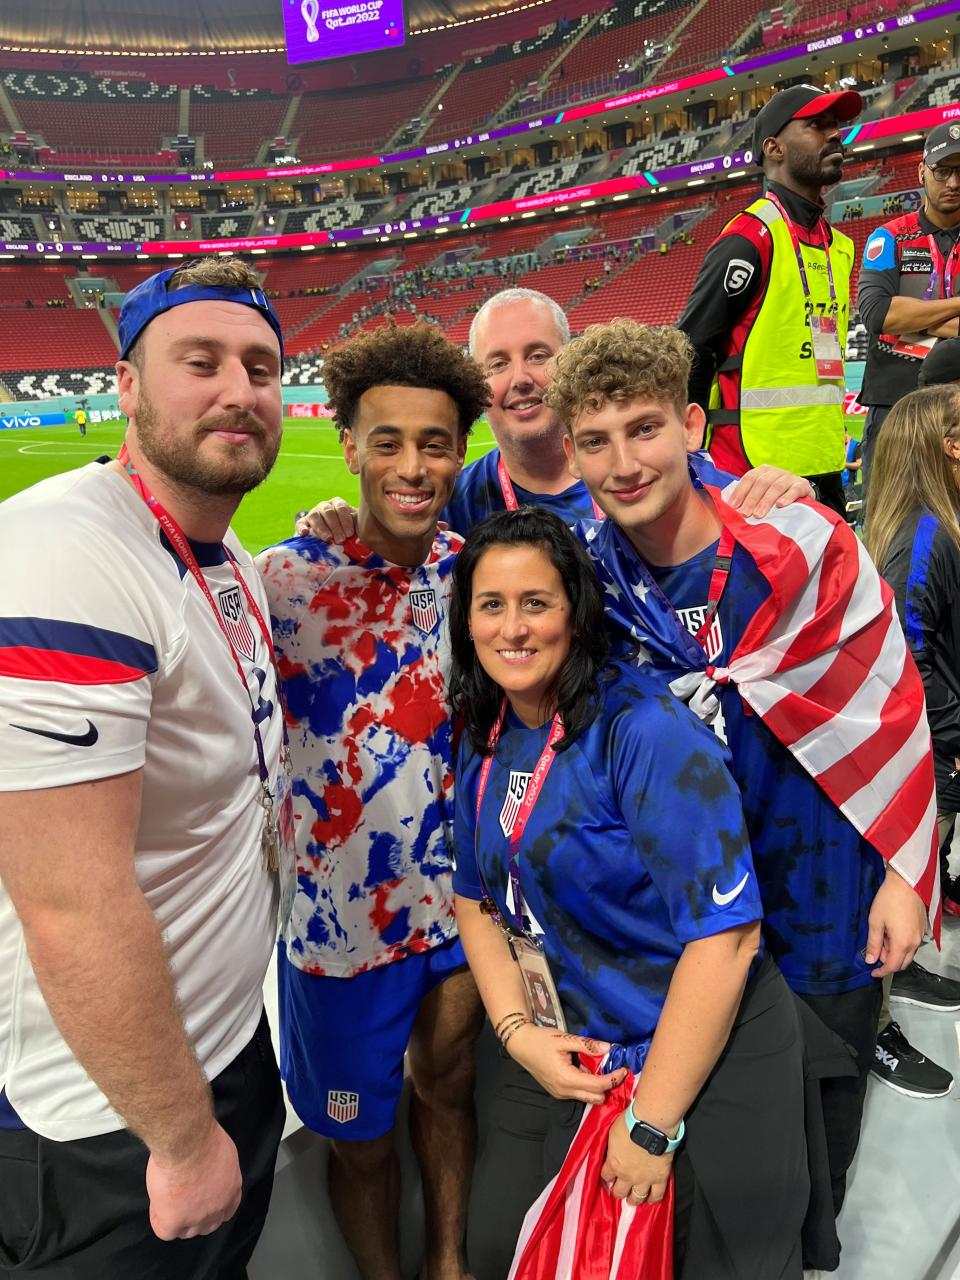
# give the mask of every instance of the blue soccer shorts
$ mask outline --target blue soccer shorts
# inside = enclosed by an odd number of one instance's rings
[[[404,1056],[421,1002],[434,988],[467,964],[459,937],[422,952],[348,978],[321,976],[305,973],[287,960],[283,941],[279,942],[278,969],[280,1028],[280,1068],[291,1105],[307,1128],[329,1138],[348,1141],[377,1139],[393,1129],[403,1082]]]

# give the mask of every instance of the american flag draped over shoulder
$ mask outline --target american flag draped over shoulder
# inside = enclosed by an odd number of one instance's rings
[[[602,1103],[588,1106],[560,1171],[526,1215],[508,1280],[673,1280],[673,1184],[672,1177],[664,1200],[657,1204],[632,1206],[611,1196],[599,1177],[605,1160],[608,1131],[632,1100],[635,1080],[629,1072],[622,1083],[609,1091]],[[580,1055],[580,1063],[599,1075],[604,1059]]]
[[[727,505],[718,489],[705,486],[722,520],[771,587],[771,593],[749,622],[726,667],[714,668],[667,601],[622,532],[609,521],[587,528],[586,537],[604,588],[607,606],[659,665],[673,665],[683,674],[670,685],[701,717],[710,718],[713,684],[733,682],[744,699],[854,826],[918,893],[926,905],[932,934],[939,941],[941,911],[934,775],[922,681],[903,638],[890,587],[882,580],[858,539],[838,515],[820,506],[800,501],[760,519],[746,519]]]

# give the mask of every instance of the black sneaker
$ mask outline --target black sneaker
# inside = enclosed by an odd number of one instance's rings
[[[891,1022],[888,1027],[878,1034],[872,1071],[878,1079],[900,1093],[917,1098],[934,1098],[946,1095],[952,1087],[953,1078],[949,1072],[929,1060],[909,1043],[896,1022]]]
[[[894,974],[890,999],[937,1010],[960,1010],[960,982],[926,970],[914,960],[907,968]]]

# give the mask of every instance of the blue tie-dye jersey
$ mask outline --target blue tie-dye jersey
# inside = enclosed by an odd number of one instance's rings
[[[439,533],[426,563],[411,570],[388,563],[354,539],[335,547],[314,538],[296,538],[265,551],[257,560],[265,581],[280,672],[286,698],[292,759],[298,887],[285,935],[287,959],[308,973],[346,977],[431,948],[455,934],[451,888],[452,784],[452,734],[446,692],[449,656],[445,622],[453,562],[462,542],[455,534]]]
[[[745,705],[735,684],[716,686],[722,715],[716,726],[730,747],[733,774],[740,788],[763,900],[765,940],[791,988],[802,994],[831,994],[869,985],[873,980],[861,954],[866,942],[869,909],[884,876],[883,859],[843,815],[760,718]],[[591,535],[587,547],[604,585],[607,614],[618,652],[626,653],[642,639],[654,665],[670,679],[697,666],[687,658],[690,650],[703,666],[698,643],[692,640],[705,615],[716,547],[681,565],[665,568],[643,565],[621,531],[610,523],[585,529]],[[741,544],[736,545],[726,589],[708,638],[709,660],[718,666],[728,661],[752,617],[771,591],[769,585]]]
[[[534,929],[540,931],[570,1031],[602,1037],[627,1048],[626,1059],[635,1071],[642,1063],[684,944],[760,918],[759,896],[738,794],[725,764],[726,752],[717,739],[650,674],[616,663],[593,722],[569,748],[557,754],[523,836],[519,857],[521,891]],[[485,883],[502,911],[508,911],[509,838],[518,796],[544,749],[550,725],[531,731],[508,712],[477,824],[476,799],[481,760],[463,741],[457,767],[454,888],[473,900],[484,896],[478,869],[478,855]]]

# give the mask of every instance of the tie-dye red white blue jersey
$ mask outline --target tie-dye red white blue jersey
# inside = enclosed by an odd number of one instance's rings
[[[449,657],[446,616],[453,562],[463,541],[456,534],[439,532],[426,563],[411,569],[390,564],[355,539],[334,547],[314,538],[296,538],[266,550],[256,561],[264,577],[287,710],[292,758],[298,885],[285,935],[287,958],[306,973],[346,977],[434,947],[456,934],[451,883],[453,799],[452,730],[446,693]]]

